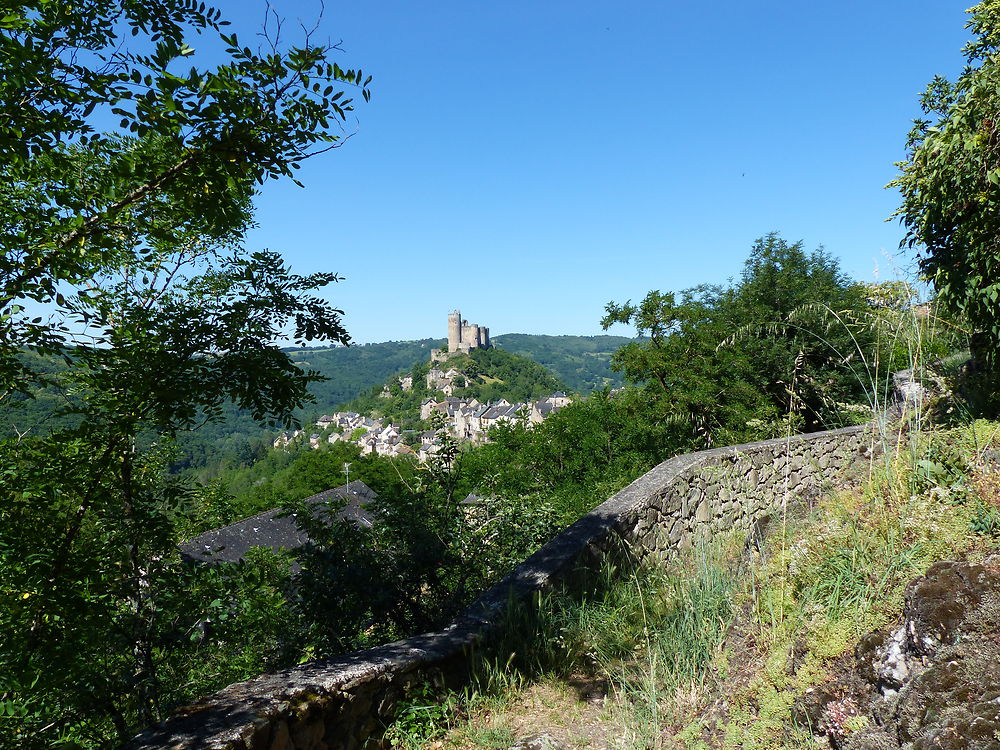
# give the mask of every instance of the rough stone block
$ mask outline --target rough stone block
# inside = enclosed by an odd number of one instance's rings
[[[293,747],[297,750],[322,750],[319,746],[325,732],[325,724],[321,719],[306,719],[294,722],[288,727]]]
[[[248,750],[269,750],[272,732],[271,720],[266,718],[260,718],[255,720],[240,733],[241,738]]]
[[[672,526],[669,533],[668,539],[671,545],[677,545],[684,534],[684,525],[682,521],[678,519]]]
[[[269,750],[291,750],[292,746],[290,744],[291,740],[287,723],[285,720],[280,720],[274,725],[271,737]]]

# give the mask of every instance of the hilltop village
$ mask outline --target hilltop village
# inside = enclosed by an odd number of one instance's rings
[[[516,402],[503,398],[487,402],[455,394],[466,385],[467,375],[447,362],[457,356],[491,348],[489,329],[461,318],[461,312],[454,311],[448,315],[448,344],[446,349],[432,349],[426,379],[426,387],[433,395],[421,401],[419,415],[421,421],[434,424],[432,428],[406,430],[399,424],[354,411],[338,412],[321,416],[313,425],[321,431],[308,434],[303,430],[281,433],[273,442],[274,448],[283,448],[295,442],[308,442],[311,448],[318,449],[324,441],[331,444],[342,441],[355,444],[365,453],[390,457],[411,455],[423,462],[439,451],[443,434],[447,434],[459,441],[476,445],[487,442],[490,429],[504,423],[537,424],[572,402],[565,393],[558,391],[542,398],[524,402]],[[413,375],[402,375],[395,378],[401,393],[413,391]],[[379,394],[384,400],[393,398],[393,390],[387,382]]]

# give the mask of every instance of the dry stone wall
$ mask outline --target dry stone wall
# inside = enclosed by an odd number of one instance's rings
[[[128,750],[353,750],[376,736],[392,714],[396,702],[411,684],[427,681],[457,681],[467,674],[474,649],[485,641],[510,601],[527,601],[543,589],[581,581],[597,570],[604,555],[623,548],[646,560],[665,559],[720,532],[738,527],[752,534],[787,503],[803,503],[835,487],[866,476],[884,438],[870,427],[861,426],[727,447],[674,457],[654,468],[549,541],[443,630],[329,660],[317,661],[234,685],[179,711],[163,725],[144,732],[128,745]]]

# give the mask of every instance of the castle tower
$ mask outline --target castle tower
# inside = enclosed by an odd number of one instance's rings
[[[453,352],[457,351],[462,341],[462,322],[460,312],[456,310],[451,312],[448,317],[448,351]]]
[[[480,345],[480,328],[478,324],[473,323],[468,328],[469,333],[468,340],[470,349],[478,348]]]
[[[480,326],[479,331],[479,344],[480,348],[489,349],[490,345],[489,328]]]
[[[470,338],[470,327],[467,320],[464,319],[460,321],[460,337],[459,350],[468,352],[473,343]]]

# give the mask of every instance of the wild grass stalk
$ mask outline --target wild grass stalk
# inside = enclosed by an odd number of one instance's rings
[[[608,563],[601,571],[597,585],[583,598],[557,592],[546,594],[529,607],[512,607],[493,651],[482,656],[471,688],[451,698],[448,717],[411,710],[408,737],[431,736],[411,726],[419,715],[444,727],[461,727],[462,743],[494,748],[513,738],[509,724],[480,722],[478,717],[502,715],[538,683],[599,684],[607,694],[605,717],[626,747],[700,747],[703,719],[697,718],[708,697],[725,685],[727,714],[714,731],[724,747],[786,748],[811,742],[810,727],[796,727],[793,709],[801,696],[828,678],[830,666],[870,631],[888,626],[898,617],[906,584],[935,561],[959,554],[977,555],[996,541],[971,532],[976,515],[975,465],[996,450],[1000,425],[979,423],[966,428],[914,438],[914,450],[876,465],[865,488],[831,494],[812,508],[788,515],[780,531],[785,544],[773,537],[734,574],[735,536],[725,544],[693,549],[669,568],[655,569]]]

